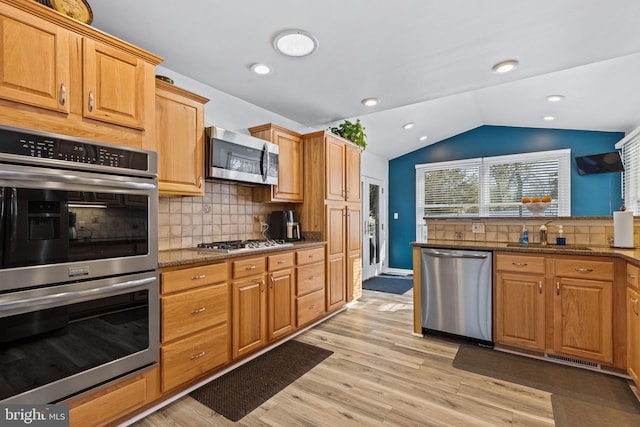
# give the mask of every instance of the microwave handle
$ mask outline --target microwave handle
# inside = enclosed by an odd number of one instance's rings
[[[266,182],[270,165],[270,158],[267,144],[265,143],[263,146],[263,156],[262,167],[263,165],[262,172],[262,176],[263,182]]]

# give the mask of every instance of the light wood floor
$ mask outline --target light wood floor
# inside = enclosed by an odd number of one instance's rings
[[[330,357],[237,423],[233,423],[187,396],[138,422],[137,427],[178,426],[333,426],[525,426],[530,427],[554,425],[549,393],[455,369],[451,365],[459,345],[444,340],[412,336],[412,300],[411,291],[404,295],[396,295],[364,290],[364,295],[355,306],[297,337],[301,341],[334,351]]]

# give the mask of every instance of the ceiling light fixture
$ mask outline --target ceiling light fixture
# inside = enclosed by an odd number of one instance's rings
[[[407,123],[403,125],[403,129],[407,130],[412,128],[414,125],[414,123],[412,122],[408,122],[410,123]]]
[[[380,102],[379,98],[371,97],[370,98],[366,98],[361,100],[361,102],[364,106],[371,107],[378,105]]]
[[[559,102],[563,100],[565,96],[561,95],[549,95],[545,98],[550,102]]]
[[[510,72],[514,70],[518,67],[519,62],[516,60],[506,60],[496,64],[492,67],[492,71],[496,72],[497,73],[502,74]]]
[[[252,70],[255,74],[264,75],[271,73],[271,68],[267,65],[259,63],[255,63],[250,66],[251,72]]]
[[[425,135],[421,136],[419,139],[420,141],[424,141],[427,140],[427,136]]]
[[[548,115],[543,117],[543,119],[546,121],[551,121],[555,120],[555,117],[553,116]]]
[[[302,30],[290,29],[279,33],[274,39],[273,44],[275,49],[288,56],[297,57],[307,56],[314,52],[318,47],[318,42],[316,38],[309,33]]]

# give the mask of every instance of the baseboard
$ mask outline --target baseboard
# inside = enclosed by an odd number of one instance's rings
[[[383,273],[389,274],[400,275],[406,275],[413,274],[413,270],[411,269],[410,269],[409,269],[387,268]]]

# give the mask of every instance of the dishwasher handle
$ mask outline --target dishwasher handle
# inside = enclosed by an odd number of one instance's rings
[[[425,255],[437,257],[448,258],[460,258],[485,259],[490,256],[487,254],[459,254],[447,252],[433,251],[431,252],[425,253]]]

